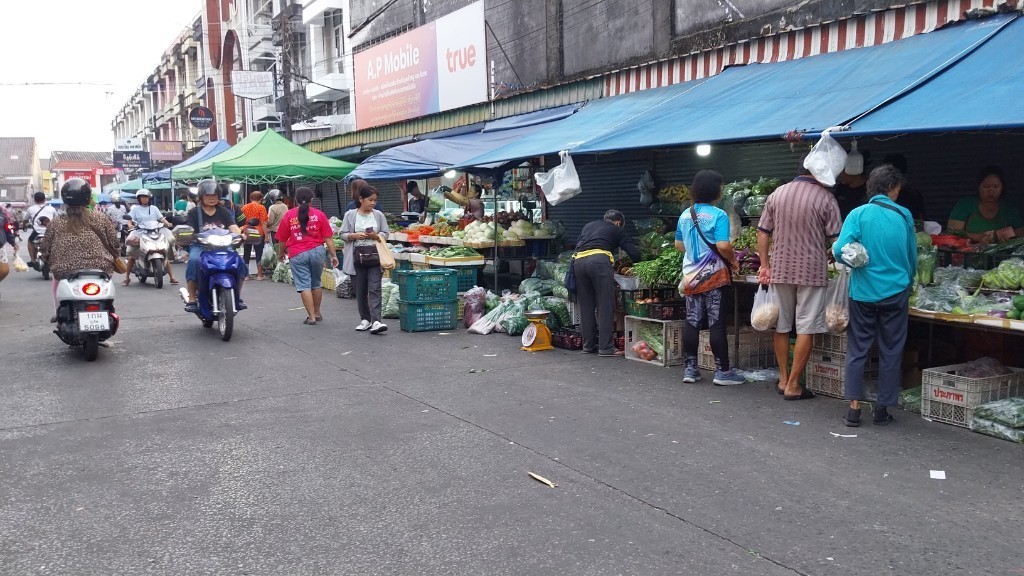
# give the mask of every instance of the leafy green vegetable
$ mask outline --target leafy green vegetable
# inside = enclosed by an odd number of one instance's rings
[[[678,282],[681,271],[681,264],[682,254],[672,246],[663,250],[656,259],[635,263],[633,267],[633,274],[649,287],[665,286],[675,286]]]
[[[664,334],[662,324],[658,322],[641,322],[638,331],[640,339],[646,341],[652,350],[656,352],[658,358],[663,359],[664,355]]]

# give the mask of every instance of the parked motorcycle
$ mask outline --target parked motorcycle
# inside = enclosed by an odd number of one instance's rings
[[[113,303],[115,292],[114,285],[109,275],[100,270],[81,270],[72,273],[58,282],[56,295],[58,304],[56,317],[58,326],[53,332],[66,344],[73,347],[82,346],[84,358],[88,361],[94,361],[98,355],[99,343],[116,334],[119,326],[119,318],[115,312]]]
[[[197,301],[199,310],[196,314],[205,328],[210,328],[216,323],[220,338],[224,341],[229,341],[232,335],[235,314],[244,307],[239,296],[240,279],[248,273],[248,267],[235,249],[243,242],[243,236],[221,229],[214,229],[195,235],[195,241],[203,247],[199,262],[198,273]],[[180,291],[183,301],[188,302],[188,291],[182,287]]]
[[[133,269],[131,273],[136,276],[140,283],[145,283],[148,278],[153,277],[156,288],[162,289],[165,271],[166,255],[168,247],[168,241],[161,231],[165,228],[159,221],[146,221],[138,224],[134,233],[126,241],[130,243],[138,242],[140,250],[139,256],[135,261]]]
[[[43,240],[43,235],[39,235],[31,241],[35,247],[37,255],[33,267],[35,269],[41,273],[44,280],[50,280],[50,268],[39,248]]]

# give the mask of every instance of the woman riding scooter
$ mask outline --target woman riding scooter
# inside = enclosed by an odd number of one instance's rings
[[[199,203],[197,207],[190,210],[186,218],[187,224],[193,228],[196,234],[216,228],[224,229],[236,234],[241,234],[240,228],[236,225],[234,215],[227,209],[220,205],[220,193],[216,181],[212,179],[204,179],[198,183],[197,190]],[[198,312],[197,296],[200,258],[202,253],[202,247],[194,243],[189,249],[189,258],[186,270],[188,297],[185,307],[186,312],[194,313]],[[245,309],[246,305],[239,300],[237,310]],[[239,294],[243,278],[238,278]]]
[[[44,255],[53,275],[53,289],[55,295],[58,282],[72,272],[83,270],[102,270],[108,274],[113,274],[115,253],[118,244],[117,231],[106,215],[87,209],[92,197],[91,185],[82,178],[70,178],[61,189],[61,197],[65,206],[64,214],[56,217],[49,226],[40,246],[40,252]],[[56,322],[55,316],[50,322]]]
[[[165,262],[165,267],[169,281],[173,285],[179,283],[173,274],[171,263],[174,258],[174,237],[169,229],[171,225],[156,206],[151,205],[151,195],[149,191],[143,188],[136,193],[137,205],[132,207],[128,214],[132,220],[131,224],[133,227],[147,221],[154,221],[159,222],[165,226],[162,232],[168,243],[168,247]],[[131,233],[127,242],[128,271],[122,284],[128,286],[131,282],[131,274],[134,269],[135,262],[141,255],[137,242],[132,242],[131,238],[136,232]]]

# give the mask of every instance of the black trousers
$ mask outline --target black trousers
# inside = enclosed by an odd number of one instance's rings
[[[243,258],[247,265],[249,264],[253,251],[258,265],[261,262],[265,244],[263,242],[254,245],[247,243],[243,245]]]
[[[611,354],[615,352],[613,337],[614,319],[614,300],[615,292],[613,267],[607,255],[596,254],[575,260],[574,267],[577,289],[577,301],[580,307],[582,336],[584,349],[597,350],[601,353]]]

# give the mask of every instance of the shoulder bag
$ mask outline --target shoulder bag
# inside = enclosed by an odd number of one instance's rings
[[[695,295],[726,286],[731,284],[731,270],[715,244],[709,241],[704,235],[700,227],[695,209],[691,205],[690,210],[693,223],[702,241],[711,249],[695,265],[694,271],[684,275],[678,286],[679,291],[686,295]]]
[[[101,242],[113,258],[113,268],[116,273],[121,274],[128,274],[128,269],[126,263],[120,256],[120,251],[119,247],[111,246],[102,232],[92,228],[93,232],[97,235]]]

